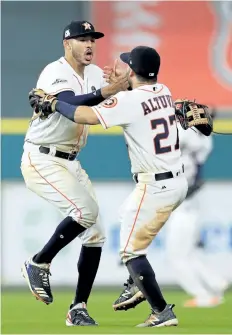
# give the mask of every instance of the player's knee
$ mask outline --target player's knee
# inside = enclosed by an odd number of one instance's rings
[[[91,226],[96,223],[99,212],[99,208],[97,203],[93,198],[90,205],[89,203],[89,208],[87,212],[86,213],[86,214],[83,219],[87,221],[88,223],[89,221],[90,226]]]
[[[76,221],[84,227],[87,228],[89,228],[96,223],[99,211],[99,208],[97,202],[93,199],[90,200],[88,204],[88,207],[84,207],[83,209],[79,209],[76,207],[74,207],[71,211],[70,216],[72,216],[75,221]]]
[[[123,263],[126,264],[129,260],[142,256],[146,256],[146,250],[142,250],[138,251],[129,250],[121,249],[120,252],[120,257]]]
[[[96,233],[95,235],[91,236],[91,238],[87,241],[84,243],[83,244],[84,246],[89,247],[102,247],[104,244],[106,240],[106,238],[104,234],[100,233]]]

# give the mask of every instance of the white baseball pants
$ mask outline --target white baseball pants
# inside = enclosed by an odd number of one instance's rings
[[[82,169],[79,161],[70,161],[39,152],[39,145],[27,144],[25,147],[21,163],[21,170],[27,187],[32,191],[52,204],[62,213],[64,217],[71,216],[77,222],[88,229],[79,235],[83,245],[90,246],[102,246],[105,240],[105,236],[103,228],[98,219],[98,206],[92,185],[86,172]]]
[[[177,177],[175,172],[172,173],[176,176],[174,178],[157,181],[155,179],[154,174],[144,173],[138,174],[138,182],[134,190],[125,201],[120,211],[121,232],[120,233],[120,255],[123,262],[125,263],[129,260],[142,255],[146,255],[148,247],[159,231],[168,219],[174,209],[177,208],[184,199],[188,188],[186,179],[182,171],[179,171]]]

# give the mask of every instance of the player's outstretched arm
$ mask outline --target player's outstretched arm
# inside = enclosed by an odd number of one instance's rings
[[[67,103],[63,101],[60,101],[54,96],[46,94],[43,90],[39,89],[33,89],[29,94],[30,105],[34,108],[35,113],[39,114],[39,117],[44,120],[50,115],[55,112],[59,112],[61,114],[65,117],[74,122],[82,124],[88,124],[92,125],[100,123],[96,115],[91,107],[85,106],[81,106],[77,107],[73,105]]]
[[[81,106],[77,107],[66,103],[61,101],[57,101],[55,105],[55,110],[67,118],[76,123],[81,124],[96,125],[100,123],[100,122],[97,116],[94,112],[92,108],[87,106]]]
[[[123,75],[119,76],[113,81],[108,85],[91,93],[79,95],[76,96],[73,91],[64,91],[58,94],[57,96],[58,100],[66,102],[72,105],[79,106],[84,106],[82,105],[91,106],[97,105],[103,101],[107,98],[121,91],[123,91],[127,89],[129,85],[127,78],[125,74],[121,74]]]

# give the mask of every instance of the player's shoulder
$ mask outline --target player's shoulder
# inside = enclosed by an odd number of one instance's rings
[[[168,86],[162,83],[158,83],[155,85],[157,85],[159,90],[161,91],[159,92],[165,91],[171,93],[171,92]]]
[[[64,65],[66,64],[61,60],[63,60],[62,56],[61,58],[46,65],[45,67],[40,74],[37,81],[37,86],[43,87],[48,85],[54,85],[64,83],[69,81],[70,76],[69,71],[66,71],[67,68]]]
[[[120,92],[106,99],[101,103],[99,104],[100,108],[103,107],[108,108],[106,109],[115,107],[117,108],[122,106],[126,107],[124,106],[128,103],[130,103],[131,106],[131,101],[133,101],[133,99],[128,98],[128,97],[132,91],[131,92],[127,91],[120,91]]]
[[[123,101],[128,100],[133,101],[133,97],[137,95],[133,94],[135,93],[134,90],[127,90],[125,91],[121,91],[114,96],[116,97],[118,101]]]
[[[119,100],[117,101],[127,101],[131,103],[136,103],[142,99],[144,99],[144,94],[148,93],[148,92],[141,90],[137,89],[133,89],[131,90],[121,91],[114,96]]]
[[[171,92],[168,86],[162,83],[157,82],[155,85],[156,90],[153,92],[155,93],[163,95],[161,94],[167,94],[171,95]]]
[[[55,73],[57,74],[58,73],[61,71],[64,71],[64,63],[62,62],[62,58],[59,59],[54,61],[46,65],[42,71],[41,70],[40,76]]]

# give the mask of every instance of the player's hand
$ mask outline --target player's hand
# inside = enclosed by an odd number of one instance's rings
[[[114,63],[113,67],[109,66],[105,66],[103,69],[103,77],[107,83],[111,84],[116,82],[117,81],[117,77],[121,76],[124,72],[125,74],[125,69],[121,66],[117,58],[114,62]]]
[[[102,96],[106,99],[107,98],[118,93],[118,92],[127,90],[129,87],[129,83],[126,75],[124,74],[123,74],[119,76],[118,75],[117,80],[102,88],[101,91]]]
[[[101,93],[104,98],[108,98],[109,96],[117,94],[118,92],[127,90],[129,87],[126,71],[121,68],[118,62],[118,60],[115,60],[113,68],[109,67],[105,67],[104,72],[105,70],[104,75],[106,80],[109,84],[109,85],[101,89]]]
[[[51,114],[55,112],[55,107],[57,100],[55,96],[49,95],[45,93],[42,89],[32,89],[29,93],[29,102],[31,106],[34,110],[35,114],[42,119],[46,119]]]
[[[110,83],[111,77],[113,71],[113,67],[107,66],[106,65],[103,69],[103,77],[107,83]]]

